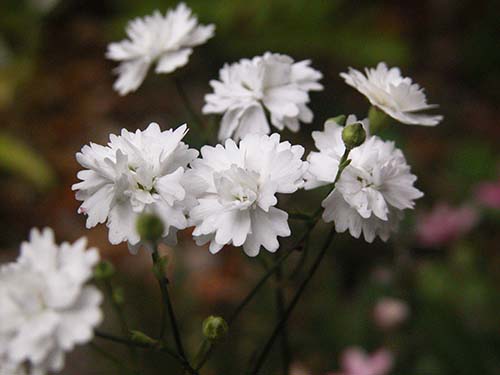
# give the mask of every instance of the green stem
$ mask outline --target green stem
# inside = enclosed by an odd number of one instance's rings
[[[182,358],[187,361],[180,334],[177,321],[169,294],[168,287],[168,278],[164,275],[156,275],[160,289],[164,306],[169,316],[178,355]],[[157,244],[153,248],[152,257],[154,265],[157,265],[160,260],[157,248]],[[162,313],[162,317],[166,314]]]
[[[213,342],[207,339],[204,339],[196,357],[194,362],[194,366],[195,370],[200,370],[202,367],[206,362],[210,356],[214,346]]]
[[[257,375],[264,363],[274,342],[285,326],[292,312],[296,306],[307,286],[317,270],[332,241],[335,234],[336,233],[334,228],[332,228],[320,252],[316,258],[308,273],[295,294],[290,304],[284,313],[282,318],[278,323],[266,343],[253,368],[249,374],[252,375]]]

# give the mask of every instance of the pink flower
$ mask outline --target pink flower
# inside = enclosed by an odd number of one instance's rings
[[[387,330],[397,327],[407,319],[409,314],[409,310],[408,305],[404,301],[397,299],[389,297],[384,297],[379,300],[376,304],[373,311],[373,318],[375,323],[380,329]]]
[[[477,185],[475,192],[475,197],[478,202],[486,207],[496,209],[500,209],[500,180],[495,182],[483,182]]]
[[[464,206],[457,208],[441,203],[436,206],[429,212],[418,217],[416,232],[418,241],[421,245],[429,247],[443,245],[454,241],[467,233],[477,224],[479,217],[477,210],[469,206]]]
[[[393,356],[388,350],[380,349],[369,356],[363,349],[352,347],[354,348],[349,348],[344,351],[341,357],[341,372],[326,374],[329,375],[387,375],[393,366]]]

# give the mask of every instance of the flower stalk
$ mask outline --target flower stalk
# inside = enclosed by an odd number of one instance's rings
[[[258,357],[252,369],[248,374],[251,375],[257,375],[264,363],[275,341],[285,326],[291,314],[299,301],[305,290],[318,268],[331,243],[336,232],[334,226],[330,231],[330,232],[321,250],[315,259],[313,264],[307,274],[305,278],[299,287],[288,307],[284,312],[282,319],[278,323],[266,343],[261,353]]]

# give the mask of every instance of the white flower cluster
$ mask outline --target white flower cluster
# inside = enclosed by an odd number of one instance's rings
[[[375,69],[365,69],[365,75],[353,68],[349,68],[349,72],[340,74],[347,84],[355,88],[366,97],[372,105],[380,109],[393,118],[402,123],[414,125],[435,126],[443,119],[443,116],[437,115],[430,115],[418,112],[423,110],[435,108],[436,105],[427,104],[427,100],[423,89],[417,84],[412,82],[411,78],[406,77],[402,77],[400,70],[396,67],[389,69],[385,63],[380,62]]]
[[[362,232],[365,240],[371,243],[377,235],[386,242],[392,232],[396,230],[404,209],[413,208],[415,199],[419,198],[424,195],[413,186],[417,177],[410,173],[410,169],[401,151],[395,147],[393,142],[385,141],[376,136],[371,136],[360,146],[353,149],[349,154],[350,164],[345,168],[338,181],[335,188],[322,203],[324,208],[323,219],[327,222],[334,221],[337,232],[349,230],[350,234],[358,239]],[[339,163],[345,149],[341,136],[343,128],[333,120],[326,121],[324,132],[315,131],[312,135],[319,152],[311,152],[308,158],[310,165],[306,178],[306,189],[333,183],[339,167]],[[346,121],[346,126],[357,121],[354,115],[350,115]],[[367,125],[367,119],[362,122]]]
[[[263,55],[224,66],[219,73],[219,79],[210,82],[214,92],[206,95],[203,114],[222,114],[218,138],[225,143],[201,147],[201,155],[182,141],[188,131],[186,124],[163,132],[157,123],[151,123],[145,130],[133,132],[123,129],[119,135],[111,135],[106,146],[92,143],[83,147],[76,157],[83,169],[77,175],[80,181],[72,186],[81,204],[77,212],[87,215],[87,229],[106,222],[109,241],[113,244],[126,243],[134,254],[143,243],[137,229],[137,221],[141,214],[155,214],[163,223],[162,240],[175,244],[178,230],[193,227],[192,235],[198,245],[209,244],[209,252],[216,253],[227,245],[241,247],[248,256],[256,256],[262,247],[273,253],[279,249],[279,238],[291,235],[287,212],[277,207],[279,194],[291,194],[302,188],[311,189],[325,185],[334,187],[322,203],[324,222],[333,222],[337,232],[349,231],[352,236],[372,242],[377,236],[386,241],[397,228],[404,210],[414,208],[414,201],[423,195],[414,185],[416,180],[402,152],[391,142],[370,134],[370,123],[350,115],[342,125],[335,119],[327,121],[323,130],[311,133],[318,151],[311,152],[304,162],[304,147],[281,140],[279,133],[271,134],[271,125],[279,130],[299,131],[300,123],[311,123],[314,115],[309,107],[309,92],[323,89],[320,72],[310,67],[310,60],[296,62],[289,56],[267,52]],[[29,242],[22,244],[18,261],[0,267],[0,374],[40,374],[62,370],[66,351],[93,338],[93,328],[101,321],[101,294],[95,287],[86,285],[99,258],[97,249],[86,249],[85,238],[71,244],[55,245],[53,231],[32,230]],[[151,65],[156,64],[156,73],[169,73],[186,64],[194,47],[204,43],[214,35],[214,25],[200,25],[187,6],[181,2],[175,9],[130,21],[126,31],[129,39],[108,45],[107,57],[120,62],[114,87],[121,95],[134,91],[141,85]],[[366,75],[353,69],[341,74],[345,81],[367,97],[371,104],[402,123],[430,126],[438,124],[443,117],[419,112],[431,108],[421,87],[402,75],[397,67],[389,69],[383,62],[374,69],[366,69]],[[341,125],[349,126],[359,133],[348,140]]]
[[[215,25],[199,25],[196,17],[192,15],[191,11],[184,3],[180,3],[175,9],[167,11],[165,16],[156,10],[152,15],[130,21],[126,29],[127,34],[129,38],[120,42],[109,44],[106,56],[110,59],[121,62],[116,71],[119,76],[114,85],[114,89],[123,95],[136,90],[142,83],[151,65],[156,63],[155,73],[170,73],[180,67],[186,65],[193,51],[193,47],[203,44],[214,35]]]
[[[92,277],[92,269],[99,259],[99,255],[96,249],[86,249],[86,240],[82,238],[73,244],[63,243],[59,246],[55,243],[53,231],[47,228],[41,232],[33,228],[30,235],[30,241],[21,244],[21,253],[16,262],[0,266],[0,374],[23,374],[25,368],[29,368],[32,375],[39,375],[54,371],[59,371],[63,368],[65,352],[72,350],[75,345],[86,343],[93,338],[93,329],[101,320],[100,306],[102,298],[101,294],[95,287],[84,284]]]
[[[214,147],[206,146],[201,149],[202,159],[195,160],[192,164],[194,173],[202,178],[208,185],[207,189],[198,199],[199,204],[189,212],[194,227],[193,236],[198,244],[210,243],[210,251],[215,254],[226,244],[241,246],[247,255],[256,257],[261,246],[272,252],[276,251],[279,247],[277,236],[290,236],[290,229],[287,222],[288,214],[284,211],[274,207],[277,203],[276,193],[293,193],[303,185],[303,176],[308,164],[301,159],[305,149],[301,146],[293,146],[288,142],[280,142],[279,134],[265,135],[250,134],[243,139],[238,146],[233,140],[229,139],[222,145]]]
[[[87,215],[87,228],[91,228],[100,223],[106,222],[109,229],[109,240],[113,245],[127,241],[132,252],[136,252],[141,243],[136,228],[136,222],[139,215],[146,212],[157,214],[164,223],[165,229],[163,236],[167,242],[175,243],[177,230],[186,228],[188,224],[186,217],[186,213],[200,187],[196,183],[196,177],[186,171],[187,165],[198,156],[198,151],[188,147],[182,140],[187,132],[186,124],[174,130],[161,131],[158,124],[152,122],[144,131],[138,130],[133,134],[124,128],[119,136],[111,135],[107,147],[92,143],[88,146],[84,146],[77,156],[78,162],[86,169],[78,173],[78,178],[83,181],[73,185],[73,189],[77,190],[76,199],[83,201],[78,211]]]
[[[219,132],[219,139],[224,140],[231,137],[237,140],[250,133],[269,134],[271,130],[266,117],[266,109],[270,114],[271,125],[280,130],[287,128],[295,132],[299,130],[300,122],[311,123],[314,115],[307,105],[309,101],[309,91],[316,90],[322,90],[323,86],[318,82],[322,77],[321,73],[311,68],[309,60],[296,62],[288,56],[269,52],[252,59],[243,59],[236,63],[224,66],[219,73],[220,80],[212,80],[210,83],[215,93],[205,95],[206,104],[203,108],[204,113],[224,114],[222,120]]]

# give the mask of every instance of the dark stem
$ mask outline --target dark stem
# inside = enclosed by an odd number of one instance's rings
[[[282,318],[275,328],[267,341],[252,370],[249,374],[253,375],[257,375],[264,363],[276,339],[285,326],[292,312],[296,306],[311,279],[312,279],[329,247],[332,240],[336,232],[334,228],[332,228],[321,250],[303,281],[294,296],[290,304],[285,311]]]
[[[118,304],[115,298],[115,293],[113,289],[113,287],[110,280],[106,279],[103,283],[107,293],[111,301],[112,307],[115,313],[118,318],[122,332],[125,336],[129,334],[129,330],[124,314],[122,310],[122,306],[120,306],[119,302]]]
[[[95,337],[106,340],[121,344],[130,347],[135,348],[148,349],[158,351],[165,353],[174,359],[178,361],[189,374],[194,375],[199,375],[198,371],[192,368],[185,358],[183,358],[179,355],[172,349],[163,343],[158,343],[158,345],[153,345],[132,341],[131,339],[119,337],[108,333],[103,332],[99,330],[94,330]]]
[[[169,294],[168,287],[168,278],[164,275],[161,276],[157,275],[157,277],[161,293],[164,306],[168,312],[176,346],[177,352],[182,359],[186,360],[185,352],[183,347],[179,330],[176,317],[173,308]],[[153,248],[152,257],[154,265],[157,265],[160,260],[156,244]],[[165,313],[162,313],[162,317],[164,317]]]
[[[198,113],[194,108],[188,96],[185,91],[183,86],[179,78],[174,77],[174,83],[178,93],[192,121],[196,123],[198,130],[203,131],[207,129],[203,120]]]
[[[276,283],[276,296],[277,316],[278,322],[283,319],[285,311],[285,301],[283,280],[282,269],[281,263],[275,273]],[[291,356],[289,342],[287,325],[285,323],[281,332],[280,339],[281,337],[281,347],[282,363],[283,375],[289,375],[290,369],[290,364]]]
[[[265,283],[277,270],[280,266],[293,252],[296,248],[289,248],[276,262],[264,275],[255,286],[241,302],[236,308],[228,319],[228,325],[231,326],[241,312],[253,298]]]
[[[304,234],[298,240],[295,245],[286,250],[284,254],[271,266],[255,286],[240,303],[233,312],[230,316],[227,321],[229,328],[232,325],[242,311],[259,291],[266,282],[277,270],[280,266],[298,247],[302,246],[305,240],[309,235],[312,230],[318,221],[322,210],[321,206],[313,215],[311,219],[307,223],[306,230]],[[211,353],[210,352],[205,361],[208,360]],[[203,365],[198,368],[201,369]]]

